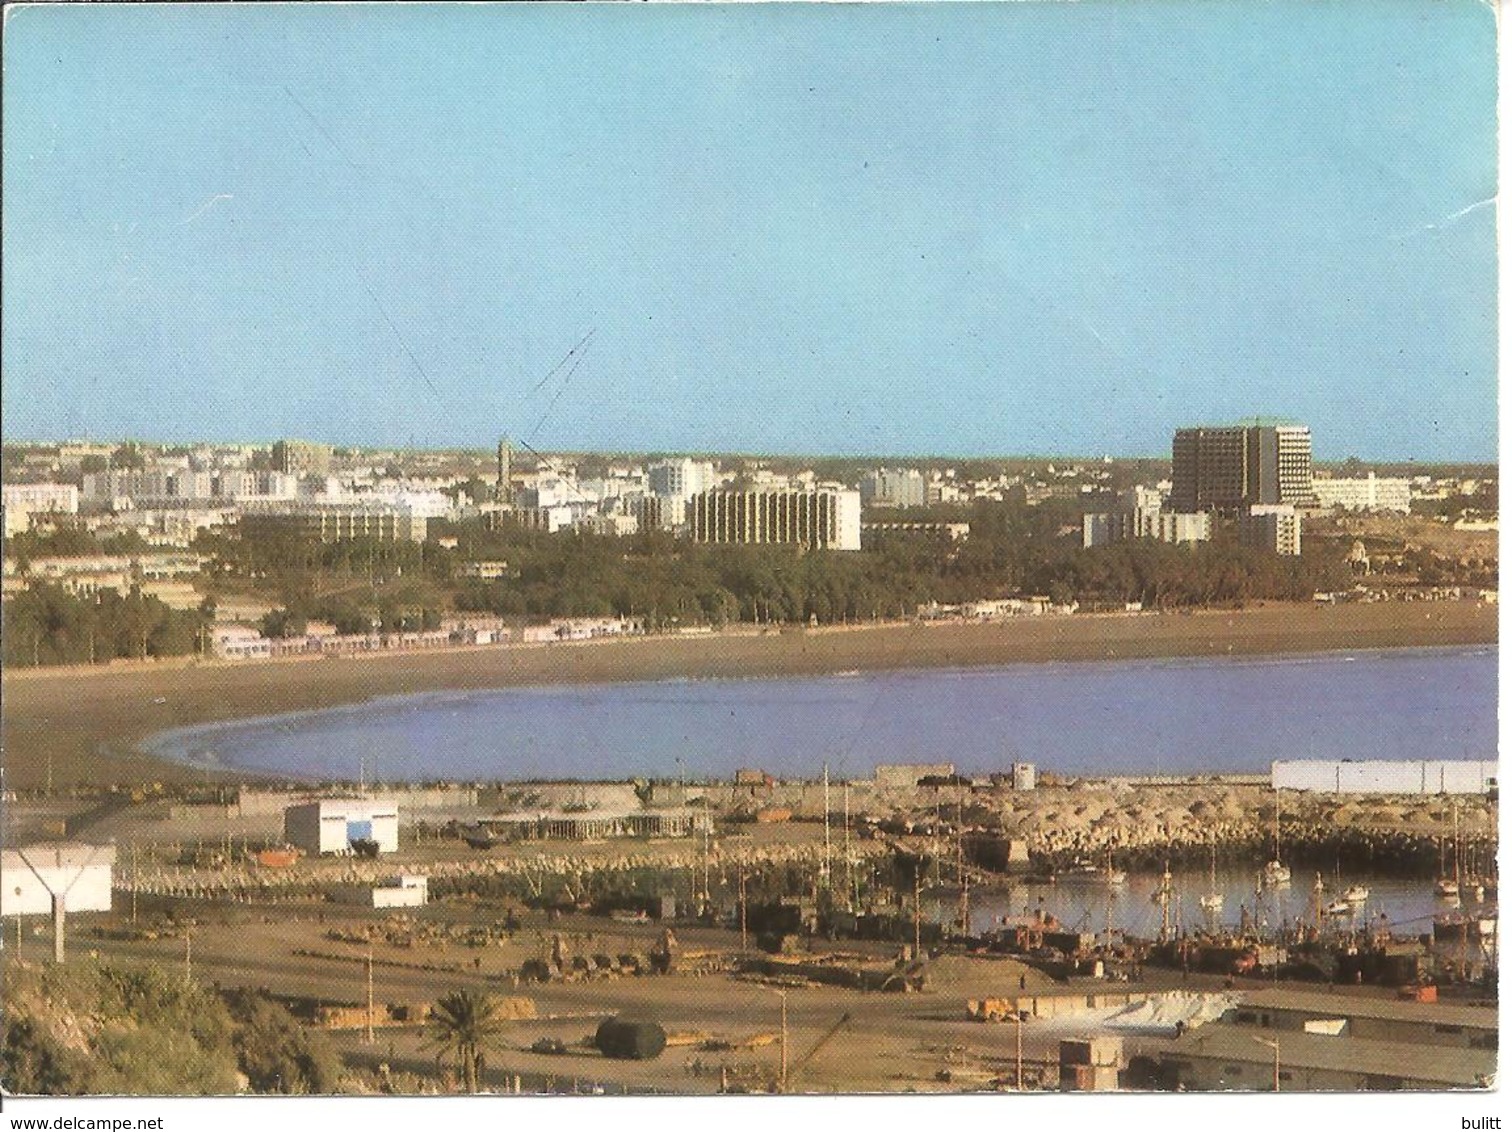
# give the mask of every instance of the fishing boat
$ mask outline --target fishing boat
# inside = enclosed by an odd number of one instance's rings
[[[1354,884],[1344,891],[1342,898],[1344,902],[1351,904],[1363,904],[1369,899],[1370,891],[1368,887],[1358,884]]]
[[[1211,849],[1210,862],[1210,891],[1199,898],[1199,905],[1203,912],[1215,917],[1223,911],[1224,895],[1217,889],[1216,874],[1216,845]]]
[[[1077,858],[1071,862],[1064,871],[1063,875],[1069,878],[1085,878],[1098,876],[1101,871],[1093,861],[1083,858]]]
[[[1289,885],[1292,878],[1291,870],[1280,860],[1279,817],[1279,797],[1277,797],[1273,809],[1273,858],[1264,865],[1259,878],[1263,886],[1273,888]]]
[[[1434,917],[1433,934],[1435,942],[1474,943],[1493,940],[1496,934],[1496,915],[1492,912],[1481,914],[1468,914],[1452,912]]]
[[[1167,861],[1161,880],[1161,885],[1151,896],[1151,902],[1160,905],[1169,905],[1173,897],[1172,880],[1172,875]]]
[[[1111,847],[1108,852],[1105,880],[1109,887],[1119,887],[1127,883],[1127,872],[1114,867]]]
[[[1356,905],[1347,900],[1341,898],[1326,905],[1324,911],[1327,915],[1339,917],[1354,915]]]
[[[1454,829],[1454,838],[1455,858],[1453,875],[1451,876],[1445,866],[1444,855],[1444,843],[1440,837],[1440,875],[1434,885],[1434,892],[1437,897],[1444,899],[1451,899],[1459,897],[1461,889],[1460,846],[1457,804],[1452,809]]]

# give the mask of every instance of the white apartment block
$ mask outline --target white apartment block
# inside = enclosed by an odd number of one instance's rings
[[[38,484],[7,484],[0,488],[0,504],[8,511],[13,509],[31,512],[41,512],[78,513],[79,489],[70,484],[42,483]]]
[[[30,528],[33,514],[78,514],[79,492],[73,485],[46,483],[42,484],[8,484],[0,488],[0,505],[4,514],[4,532],[7,537]]]
[[[1211,516],[1205,512],[1176,512],[1161,510],[1159,493],[1148,488],[1136,488],[1120,496],[1123,509],[1110,513],[1091,513],[1083,515],[1083,547],[1089,548],[1132,539],[1150,539],[1166,543],[1185,544],[1209,541],[1211,537]]]
[[[1410,513],[1412,497],[1412,482],[1405,478],[1378,477],[1372,472],[1362,478],[1314,478],[1313,491],[1321,507],[1328,508],[1333,507],[1353,511],[1386,511]]]
[[[927,486],[923,475],[918,469],[905,469],[897,470],[880,468],[862,475],[860,482],[860,498],[863,505],[878,507],[923,507],[927,500]]]
[[[713,462],[681,458],[661,461],[649,464],[646,469],[646,482],[650,493],[663,502],[658,512],[662,528],[670,531],[684,527],[688,501],[702,493],[712,490],[718,484],[718,476]]]
[[[696,542],[751,545],[770,544],[801,545],[816,549],[855,550],[861,549],[861,505],[859,491],[824,487],[808,491],[707,491],[691,498],[687,510],[690,535]]]

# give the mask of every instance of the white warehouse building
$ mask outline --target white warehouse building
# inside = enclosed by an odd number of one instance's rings
[[[1495,761],[1460,760],[1282,760],[1272,763],[1272,787],[1278,789],[1347,794],[1433,795],[1438,794],[1486,794],[1496,788],[1497,765]]]
[[[352,842],[361,840],[376,842],[380,853],[395,853],[398,848],[398,802],[370,799],[319,799],[286,808],[284,834],[286,841],[307,853],[317,855],[353,853]]]
[[[58,842],[0,851],[0,916],[52,915],[54,896],[61,896],[67,912],[110,911],[112,904],[112,877],[116,851],[114,846]]]

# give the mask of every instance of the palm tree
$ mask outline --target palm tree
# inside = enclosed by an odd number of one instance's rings
[[[432,1006],[427,1037],[429,1045],[437,1050],[438,1071],[444,1058],[449,1057],[466,1093],[476,1093],[485,1067],[485,1049],[497,1041],[504,1028],[504,1019],[499,1016],[499,1003],[489,994],[472,990],[457,990],[443,996]]]

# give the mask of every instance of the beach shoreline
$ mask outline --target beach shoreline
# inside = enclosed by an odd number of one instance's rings
[[[241,780],[254,776],[177,764],[144,752],[142,742],[162,732],[184,727],[354,705],[379,697],[545,685],[713,678],[771,678],[931,668],[965,668],[1027,663],[1315,653],[1332,651],[1496,644],[1497,607],[1468,602],[1325,605],[1269,603],[1242,610],[1030,618],[987,624],[944,623],[757,631],[392,653],[357,658],[117,666],[99,669],[33,670],[4,673],[3,746],[7,789],[129,784]]]

